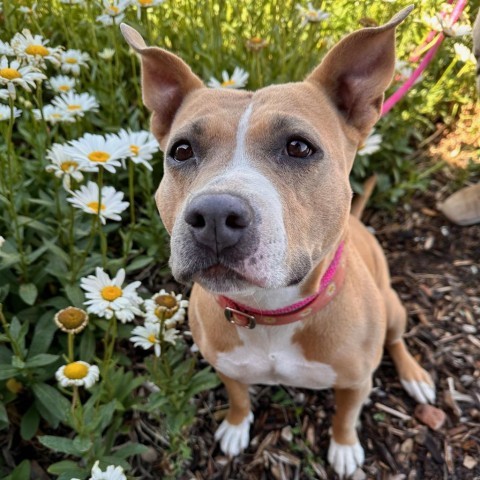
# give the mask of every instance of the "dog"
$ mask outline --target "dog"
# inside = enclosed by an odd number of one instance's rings
[[[386,25],[356,31],[339,42],[303,82],[269,86],[255,92],[207,88],[180,58],[160,48],[147,46],[138,32],[124,23],[121,27],[125,39],[141,58],[143,102],[152,113],[150,126],[165,155],[164,176],[156,193],[157,208],[171,239],[171,270],[178,282],[194,282],[189,309],[189,323],[194,340],[203,356],[216,370],[229,396],[229,411],[215,434],[223,452],[234,457],[249,445],[249,427],[253,421],[248,390],[250,384],[278,384],[315,389],[334,388],[336,407],[327,459],[339,476],[349,476],[364,462],[364,454],[355,429],[362,405],[371,390],[373,373],[381,361],[384,344],[391,355],[405,390],[420,403],[435,402],[435,386],[430,376],[409,353],[402,337],[406,326],[406,311],[391,286],[386,259],[378,242],[350,211],[352,195],[349,176],[356,152],[380,116],[384,93],[393,76],[395,60],[395,28],[411,12],[413,5],[396,14]]]

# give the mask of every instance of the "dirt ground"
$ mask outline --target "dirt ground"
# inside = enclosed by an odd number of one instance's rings
[[[433,374],[437,388],[437,407],[446,412],[446,423],[437,431],[433,431],[414,418],[415,403],[402,389],[390,358],[386,354],[374,377],[374,389],[361,415],[360,441],[365,448],[366,460],[362,471],[356,471],[354,479],[480,479],[480,342],[478,335],[480,312],[480,226],[460,227],[449,222],[436,209],[436,202],[446,197],[449,189],[449,177],[444,171],[438,173],[427,192],[419,192],[407,204],[399,206],[395,212],[367,210],[363,220],[373,228],[388,257],[394,286],[409,311],[409,328],[406,338],[409,347],[423,366]],[[316,392],[291,388],[258,386],[251,389],[255,418],[251,433],[252,442],[246,452],[232,461],[222,455],[213,439],[213,434],[227,407],[224,389],[220,387],[199,399],[200,414],[192,435],[194,458],[184,478],[209,479],[334,479],[335,475],[326,462],[331,417],[334,409],[332,391]]]

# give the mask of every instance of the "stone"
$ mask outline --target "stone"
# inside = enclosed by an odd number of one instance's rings
[[[444,424],[446,419],[446,415],[444,411],[438,408],[432,406],[428,404],[419,404],[415,409],[414,416],[421,422],[426,425],[433,430],[439,430]]]

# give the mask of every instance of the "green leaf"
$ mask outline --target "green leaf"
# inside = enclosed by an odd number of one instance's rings
[[[70,403],[58,390],[51,386],[44,383],[36,383],[32,385],[33,393],[38,403],[43,407],[43,411],[49,412],[48,413],[49,418],[46,418],[50,423],[52,418],[58,425],[58,421],[66,422],[70,406]],[[39,412],[44,416],[43,415],[42,411]]]
[[[128,273],[141,269],[148,265],[152,263],[152,258],[147,256],[139,256],[129,263],[125,270]]]
[[[43,366],[49,365],[55,362],[60,358],[59,355],[56,355],[44,353],[41,353],[36,355],[31,358],[27,359],[25,366],[28,368],[42,367]]]
[[[37,287],[32,283],[27,283],[29,284],[22,284],[19,289],[19,294],[22,300],[29,305],[33,305],[34,304],[37,297],[38,293]]]
[[[35,435],[38,429],[40,420],[40,416],[36,408],[32,405],[28,410],[22,417],[20,425],[20,433],[22,438],[27,441],[32,439]]]
[[[77,436],[73,441],[73,446],[80,452],[84,453],[89,451],[93,444],[91,440],[89,438]]]
[[[6,380],[13,377],[19,373],[19,370],[15,367],[10,366],[12,365],[6,364],[0,364],[0,381],[2,380]]]
[[[48,435],[45,435],[37,437],[41,444],[52,450],[56,452],[80,457],[83,455],[84,451],[77,448],[74,443],[74,440],[68,438]]]
[[[31,469],[29,460],[23,460],[12,472],[11,474],[3,478],[2,480],[25,480],[30,478]]]
[[[77,285],[66,284],[64,287],[66,295],[74,307],[82,308],[84,300],[84,296],[83,292],[79,286]]]
[[[220,383],[220,382],[216,374],[212,371],[210,367],[207,367],[202,370],[194,375],[189,385],[187,392],[192,397],[197,394],[203,391],[212,389],[217,387]]]
[[[6,298],[10,290],[10,286],[11,285],[7,284],[0,287],[0,302],[3,302]]]
[[[117,449],[115,449],[114,453],[116,457],[125,458],[144,453],[148,450],[148,447],[142,444],[138,443],[130,443],[130,442],[121,446]]]
[[[57,327],[53,320],[53,313],[49,311],[42,315],[35,326],[29,350],[29,356],[32,357],[41,353],[46,353],[51,345]]]
[[[4,334],[0,334],[0,342],[8,342],[10,341],[8,337]]]
[[[0,400],[0,422],[6,425],[6,427],[9,423],[9,421],[7,411],[4,404]]]
[[[64,461],[57,462],[49,466],[47,470],[50,474],[59,475],[66,474],[69,480],[74,477],[79,478],[85,478],[88,474],[88,472],[80,467],[74,462],[69,460],[62,460]]]

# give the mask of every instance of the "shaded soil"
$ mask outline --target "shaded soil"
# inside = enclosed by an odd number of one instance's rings
[[[418,360],[434,377],[437,388],[437,406],[446,413],[447,419],[443,427],[435,432],[414,418],[415,403],[402,389],[390,358],[386,354],[374,377],[374,389],[361,415],[360,441],[365,448],[366,460],[362,471],[357,470],[354,479],[480,479],[480,341],[478,335],[480,324],[480,226],[460,227],[450,223],[435,208],[437,201],[447,196],[450,174],[445,170],[436,174],[427,192],[419,192],[406,204],[391,212],[368,210],[364,216],[365,223],[373,228],[386,253],[390,265],[393,285],[409,312],[409,327],[406,337],[407,344]],[[255,386],[251,390],[255,419],[251,432],[252,442],[245,453],[232,460],[222,455],[213,438],[214,432],[226,412],[227,402],[223,387],[205,394],[198,400],[200,412],[191,436],[194,457],[182,479],[332,479],[336,476],[326,462],[330,425],[334,408],[332,391],[316,392],[292,388]],[[159,478],[150,470],[151,478]]]

